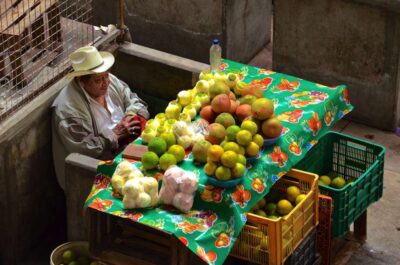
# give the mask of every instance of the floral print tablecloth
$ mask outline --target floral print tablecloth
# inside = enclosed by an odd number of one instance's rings
[[[207,183],[207,179],[202,166],[197,166],[192,163],[192,154],[188,152],[184,160],[178,165],[183,169],[192,171],[199,176],[199,188],[195,196],[195,202],[191,211],[187,214],[183,214],[168,206],[160,206],[154,209],[138,210],[124,210],[122,200],[113,196],[110,179],[118,163],[123,160],[121,153],[113,161],[103,161],[98,166],[94,184],[85,205],[94,209],[171,232],[192,251],[209,264],[221,265],[228,256],[236,238],[246,222],[245,212],[249,211],[261,198],[267,194],[271,186],[305,156],[307,152],[325,132],[353,108],[349,101],[347,88],[343,85],[330,87],[300,79],[295,77],[226,60],[219,65],[222,72],[229,73],[236,73],[240,79],[246,83],[261,85],[264,90],[264,97],[274,100],[276,117],[282,122],[284,128],[282,135],[276,144],[263,150],[256,161],[248,166],[247,174],[241,184],[229,189],[215,187]],[[146,172],[146,174],[157,178],[161,178],[161,173],[156,171]],[[141,162],[133,161],[140,170],[142,168]]]

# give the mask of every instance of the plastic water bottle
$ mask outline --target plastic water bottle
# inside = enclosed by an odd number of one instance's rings
[[[221,57],[222,49],[220,45],[219,44],[219,40],[214,38],[213,43],[210,48],[210,67],[211,71],[219,71],[219,66],[221,61]]]

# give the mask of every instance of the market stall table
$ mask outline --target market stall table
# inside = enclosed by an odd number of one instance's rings
[[[123,159],[121,153],[111,161],[104,161],[99,164],[93,187],[86,202],[87,207],[115,216],[121,217],[172,233],[192,251],[207,263],[212,264],[222,264],[227,257],[236,239],[246,222],[246,213],[263,197],[267,194],[273,184],[303,158],[307,152],[325,132],[346,114],[353,109],[349,101],[347,88],[342,85],[330,87],[300,79],[295,77],[226,60],[219,66],[224,73],[235,73],[243,82],[261,86],[264,90],[264,97],[273,100],[275,107],[275,115],[282,123],[284,128],[281,136],[275,144],[264,148],[257,159],[252,163],[247,165],[248,171],[242,183],[232,188],[226,189],[210,185],[202,166],[195,165],[192,160],[192,155],[189,151],[179,166],[184,169],[194,172],[199,178],[199,188],[195,196],[195,200],[192,210],[186,214],[181,213],[172,207],[165,205],[152,209],[143,209],[127,210],[123,208],[122,200],[113,196],[110,179],[116,167]],[[153,170],[145,173],[159,179],[163,174]],[[142,169],[141,161],[132,161],[138,168]],[[141,143],[139,138],[135,143]]]

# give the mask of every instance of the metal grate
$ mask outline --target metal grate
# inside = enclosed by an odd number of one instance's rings
[[[67,56],[74,50],[82,46],[94,43],[101,33],[92,26],[92,0],[0,0],[0,123],[24,104],[30,101],[38,94],[63,76],[68,70],[70,66]]]

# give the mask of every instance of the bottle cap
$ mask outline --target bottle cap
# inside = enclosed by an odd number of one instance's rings
[[[213,44],[219,44],[219,40],[218,39],[214,39],[213,42]]]

